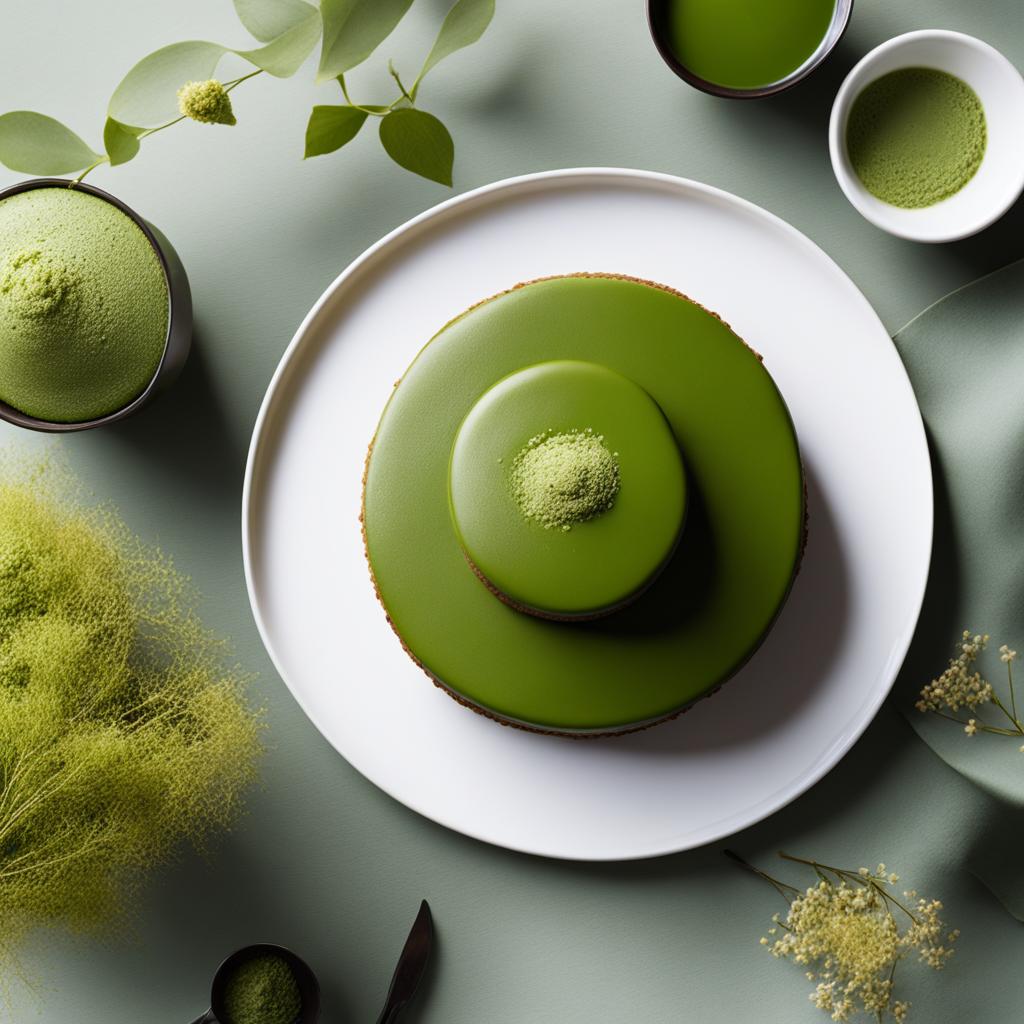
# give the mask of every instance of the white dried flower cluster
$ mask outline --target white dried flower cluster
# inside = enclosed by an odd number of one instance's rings
[[[907,1019],[910,1003],[893,999],[893,976],[897,963],[916,951],[921,962],[940,970],[952,955],[958,932],[947,930],[939,918],[942,902],[920,898],[913,891],[903,894],[910,906],[898,902],[885,888],[899,880],[880,863],[874,873],[863,867],[857,873],[828,869],[839,879],[835,883],[822,876],[818,883],[792,899],[786,918],[774,917],[775,925],[761,941],[776,958],[786,958],[807,968],[806,977],[817,985],[808,998],[837,1022],[851,1021],[859,1013],[871,1014],[881,1022],[887,1015],[900,1024]],[[892,907],[905,915],[908,923],[902,932]]]
[[[916,706],[919,711],[932,713],[962,725],[964,733],[970,738],[982,733],[1013,737],[1024,737],[1024,716],[1018,715],[1013,674],[1013,664],[1017,658],[1017,652],[1004,644],[999,647],[1000,660],[1005,667],[1007,678],[1007,697],[1003,697],[981,675],[974,667],[974,663],[989,641],[988,635],[975,634],[965,631],[957,645],[956,654],[945,671],[921,690]],[[982,718],[978,710],[983,705],[990,705],[991,710],[1006,721],[999,724]],[[969,717],[962,717],[957,713],[963,710],[975,713]]]
[[[989,635],[971,634],[965,630],[957,647],[957,653],[943,673],[924,687],[916,704],[918,711],[939,711],[945,708],[953,712],[965,707],[973,711],[991,700],[993,695],[992,687],[973,666],[977,658],[989,640]],[[1016,654],[1004,646],[1000,652],[1010,656],[1002,659],[1008,663]],[[969,736],[974,732],[967,728]]]

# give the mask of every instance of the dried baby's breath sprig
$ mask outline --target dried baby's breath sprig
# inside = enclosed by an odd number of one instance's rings
[[[729,857],[773,886],[789,905],[786,915],[773,914],[772,925],[759,941],[777,958],[790,960],[804,968],[807,979],[816,985],[808,998],[837,1022],[851,1021],[860,1014],[872,1015],[878,1023],[889,1019],[901,1024],[907,1019],[910,1003],[894,998],[894,977],[897,964],[915,953],[919,961],[939,971],[953,954],[959,931],[947,929],[940,918],[941,901],[922,898],[913,891],[904,892],[902,901],[890,890],[900,879],[880,863],[873,871],[865,867],[852,871],[781,853],[783,859],[812,868],[818,881],[803,891],[747,863],[732,851],[725,851]]]
[[[1017,713],[1012,666],[1018,653],[1004,644],[999,649],[1000,660],[1007,668],[1008,706],[975,666],[975,662],[986,647],[990,639],[987,634],[974,634],[965,630],[957,644],[955,655],[944,672],[924,687],[915,706],[921,713],[932,713],[961,725],[965,734],[970,737],[982,732],[1005,736],[1024,737],[1024,725]],[[997,725],[984,721],[977,710],[986,705],[994,706],[1005,718],[1009,725]],[[969,717],[962,717],[964,711],[971,712]],[[1024,752],[1024,744],[1019,749]]]

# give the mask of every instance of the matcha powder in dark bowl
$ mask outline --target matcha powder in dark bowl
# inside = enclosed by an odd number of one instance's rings
[[[170,307],[167,276],[153,244],[135,221],[110,202],[75,187],[45,187],[16,192],[0,200],[0,400],[19,412],[43,421],[70,423],[95,420],[125,407],[147,388],[160,366],[167,342]]]
[[[271,954],[261,954],[244,961],[235,968],[226,980],[223,996],[223,1008],[221,1012],[221,1024],[296,1024],[302,1010],[302,998],[298,982],[289,964],[282,957]]]
[[[852,104],[846,128],[846,142],[850,163],[864,187],[879,199],[894,206],[909,209],[931,206],[957,193],[974,177],[983,159],[987,141],[986,117],[980,99],[969,85],[954,75],[933,68],[911,67],[889,72],[867,85]]]

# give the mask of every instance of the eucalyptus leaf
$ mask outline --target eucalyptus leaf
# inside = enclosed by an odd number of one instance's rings
[[[452,186],[452,172],[454,157],[454,144],[448,131],[438,119],[430,114],[415,108],[399,108],[386,115],[380,122],[380,139],[388,155],[400,166],[424,177],[448,186]]]
[[[63,174],[79,170],[91,165],[101,158],[76,134],[60,122],[48,116],[30,111],[13,111],[0,116],[0,163],[15,171],[42,176]]]
[[[314,48],[321,35],[322,25],[319,12],[312,8],[308,8],[308,13],[300,20],[278,37],[261,48],[246,51],[237,50],[233,52],[273,76],[282,78],[289,77],[297,71]]]
[[[127,162],[134,158],[140,147],[139,136],[143,130],[130,126],[124,125],[112,118],[108,117],[105,124],[103,136],[105,149],[111,166],[116,166]]]
[[[474,43],[480,38],[492,20],[495,10],[495,0],[457,0],[446,16],[432,48],[426,59],[411,92],[414,97],[419,84],[429,71],[439,62],[453,53]]]
[[[411,6],[412,0],[320,0],[324,30],[322,51],[317,81],[323,82],[344,73],[364,61],[394,29]]]
[[[358,133],[368,116],[366,112],[350,105],[318,105],[313,108],[306,130],[304,158],[335,152],[354,138]]]
[[[262,42],[269,42],[278,38],[317,10],[303,0],[233,0],[237,15],[244,26],[254,37]]]
[[[127,74],[117,87],[108,104],[108,116],[122,124],[151,128],[167,122],[178,116],[177,90],[188,81],[204,81],[212,78],[219,62],[228,49],[220,44],[204,41],[185,41],[163,47],[139,61]]]

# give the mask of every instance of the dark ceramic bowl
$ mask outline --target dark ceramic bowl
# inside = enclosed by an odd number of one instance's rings
[[[698,89],[715,96],[737,99],[748,99],[770,96],[788,89],[808,76],[826,60],[844,34],[852,13],[853,0],[837,0],[831,23],[817,50],[806,62],[782,79],[762,86],[739,89],[713,83],[697,75],[679,61],[669,41],[669,15],[673,0],[647,0],[648,20],[651,35],[662,59],[679,78]]]
[[[319,983],[311,968],[291,950],[275,944],[260,943],[242,948],[233,953],[222,962],[217,971],[212,984],[210,1009],[195,1020],[192,1024],[224,1024],[228,1020],[225,1010],[225,999],[227,983],[235,969],[247,961],[258,956],[269,955],[281,958],[289,965],[298,985],[301,1003],[299,1014],[293,1024],[317,1024],[320,1011],[320,996]]]
[[[154,375],[144,390],[126,405],[100,418],[75,422],[57,422],[37,419],[0,401],[0,418],[18,426],[34,430],[55,433],[66,433],[94,428],[123,419],[145,405],[172,383],[183,367],[191,346],[193,321],[191,292],[186,273],[175,251],[164,235],[117,198],[91,185],[58,178],[38,178],[25,181],[0,191],[0,201],[18,193],[40,188],[73,187],[110,203],[136,223],[152,246],[163,268],[168,290],[169,310],[167,335],[161,360]]]

